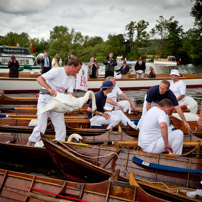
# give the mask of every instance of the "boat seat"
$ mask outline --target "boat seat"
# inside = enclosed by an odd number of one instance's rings
[[[100,124],[95,123],[91,123],[90,126],[90,128],[98,129],[102,129],[102,125]]]
[[[192,121],[198,121],[199,117],[197,114],[188,113],[184,113],[184,114],[186,121],[189,121],[187,122]],[[177,119],[182,121],[182,120],[179,115],[178,113],[172,113],[172,116],[176,118]]]
[[[121,79],[127,79],[132,71],[130,68],[129,72],[125,73],[127,74],[122,74]]]
[[[38,119],[31,119],[31,120],[28,125],[28,127],[32,128],[37,126],[38,124]]]

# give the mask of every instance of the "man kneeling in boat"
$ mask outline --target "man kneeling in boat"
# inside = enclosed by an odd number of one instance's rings
[[[198,105],[196,101],[191,97],[190,96],[186,96],[186,85],[183,81],[179,79],[180,75],[178,70],[176,69],[172,69],[170,75],[172,81],[171,82],[170,89],[175,95],[180,106],[186,105],[188,109],[189,109],[191,113],[196,114],[198,110]]]
[[[183,139],[183,132],[180,130],[176,130],[172,131],[169,126],[169,119],[167,115],[171,114],[173,109],[173,105],[171,101],[168,99],[162,99],[158,104],[158,105],[152,108],[148,111],[144,117],[138,139],[138,145],[146,152],[157,153],[159,154],[165,151],[169,150],[169,155],[170,153],[182,155]]]
[[[105,110],[104,108],[106,101],[108,92],[109,93],[111,93],[114,86],[114,84],[109,80],[102,82],[101,90],[99,92],[95,93],[95,96],[97,109],[92,115],[92,100],[90,101],[89,106],[87,109],[89,118],[91,123],[95,123],[104,125],[108,125],[107,129],[110,129],[112,125],[112,127],[113,127],[117,126],[119,122],[123,122],[121,123],[125,126],[129,125],[134,129],[136,129],[136,125],[120,110],[114,111],[109,110]]]
[[[114,85],[112,92],[107,94],[107,98],[106,103],[104,107],[107,110],[112,110],[114,107],[114,110],[122,110],[123,112],[127,112],[127,110],[129,114],[131,114],[131,110],[135,111],[135,105],[129,97],[124,93],[121,90],[117,85],[116,87],[116,81],[114,77],[110,76],[105,79],[106,80],[111,80]],[[118,95],[120,95],[124,100],[117,102]]]

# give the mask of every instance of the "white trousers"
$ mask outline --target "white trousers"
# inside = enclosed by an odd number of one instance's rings
[[[137,74],[136,78],[141,78],[139,77],[144,78],[144,73],[135,73]]]
[[[129,101],[128,100],[125,100],[117,102],[118,104],[122,106],[124,112],[127,112],[128,110],[128,113],[131,113],[131,105]],[[114,107],[114,110],[118,110],[120,109],[116,106],[112,105],[108,103],[106,103],[104,108],[107,110],[112,110]]]
[[[108,125],[107,129],[110,129],[112,125],[113,127],[117,126],[120,121],[121,121],[124,126],[127,126],[127,122],[132,128],[136,128],[136,125],[124,114],[121,110],[117,110],[117,111],[108,112],[104,112],[107,113],[112,117],[108,120],[107,120],[102,116],[97,115],[93,116],[90,120],[90,122],[95,123],[101,124],[104,125]]]
[[[113,77],[117,79],[118,79],[122,78],[122,74],[117,74]]]
[[[32,142],[37,142],[39,141],[41,137],[40,136],[40,132],[45,133],[47,125],[47,120],[49,115],[54,126],[55,132],[55,139],[58,140],[65,141],[66,133],[66,128],[64,119],[64,115],[63,113],[51,112],[45,112],[41,114],[40,113],[37,117],[38,121],[38,126],[35,127],[30,137],[29,136],[29,141]],[[48,103],[44,102],[39,102],[37,106],[37,110],[39,110]]]
[[[189,109],[191,113],[196,114],[197,114],[198,108],[198,104],[193,98],[189,96],[185,96],[184,100],[183,101],[179,101],[179,105],[181,106],[186,105],[188,109]]]
[[[137,128],[140,130],[142,122],[144,117],[147,112],[146,103],[147,103],[146,98],[147,95],[145,95],[145,97],[143,105],[142,115],[138,123]],[[158,105],[156,102],[152,102],[151,104],[151,108]]]
[[[180,155],[182,154],[183,142],[183,132],[180,130],[176,130],[172,131],[169,131],[168,136],[168,141],[173,150],[173,154],[178,154]],[[143,149],[144,152],[148,152],[155,153],[159,154],[165,151],[165,146],[164,141],[162,135],[160,138],[153,142],[147,147],[149,148]],[[172,154],[170,151],[169,150],[169,154]]]

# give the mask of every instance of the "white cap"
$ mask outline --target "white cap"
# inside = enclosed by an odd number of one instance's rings
[[[180,76],[179,71],[176,69],[172,69],[170,75],[175,75]]]

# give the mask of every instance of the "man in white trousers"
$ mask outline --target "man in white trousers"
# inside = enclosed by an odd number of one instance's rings
[[[133,128],[134,129],[136,129],[136,125],[120,110],[114,111],[108,110],[108,111],[104,109],[107,97],[107,94],[112,92],[114,85],[111,80],[107,80],[102,83],[101,89],[99,92],[95,93],[95,96],[97,109],[92,115],[92,100],[90,101],[89,106],[87,109],[89,118],[91,123],[96,123],[104,125],[108,125],[107,129],[110,129],[112,125],[113,127],[117,126],[119,122],[123,122],[121,123],[125,126],[127,126],[127,124]]]
[[[172,69],[170,75],[172,81],[171,82],[170,89],[175,95],[180,106],[186,105],[188,109],[189,109],[191,113],[196,114],[197,114],[198,108],[198,104],[192,97],[188,96],[186,96],[186,85],[183,81],[179,79],[180,75],[178,70],[176,69]]]
[[[119,109],[124,111],[125,112],[129,111],[128,112],[130,115],[131,111],[131,108],[134,112],[135,110],[135,105],[129,97],[124,93],[121,90],[116,84],[116,81],[114,77],[110,76],[105,79],[106,80],[111,80],[114,85],[112,92],[107,94],[107,98],[106,103],[104,107],[107,110],[112,110],[114,107],[114,110],[119,110]],[[117,99],[119,95],[125,100],[119,101],[117,103]]]
[[[38,101],[37,110],[39,110],[47,104],[52,98],[52,96],[56,96],[57,92],[62,93],[63,93],[67,90],[68,94],[74,95],[73,94],[73,90],[75,86],[75,82],[74,75],[78,73],[81,69],[82,63],[78,58],[72,58],[68,63],[66,67],[62,68],[54,68],[47,72],[48,73],[43,74],[37,78],[38,83],[45,89],[49,91],[50,95],[46,94],[40,94],[39,97]],[[37,118],[38,120],[38,126],[35,127],[31,135],[27,144],[27,146],[32,146],[37,142],[40,140],[40,132],[45,133],[45,132],[47,125],[47,120],[49,115],[53,124],[56,133],[55,135],[55,139],[58,140],[65,141],[66,133],[66,128],[64,118],[64,114],[62,113],[53,112],[49,111],[51,112],[45,112],[41,114],[39,114]]]
[[[138,145],[142,148],[144,152],[148,152],[160,154],[161,153],[168,150],[170,155],[171,153],[180,155],[182,154],[183,142],[183,132],[180,130],[175,130],[173,131],[168,128],[169,124],[169,119],[167,115],[171,114],[173,109],[173,105],[171,101],[168,99],[162,99],[158,104],[158,105],[152,108],[146,113],[142,122],[142,126],[138,137]]]

